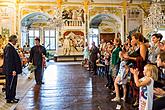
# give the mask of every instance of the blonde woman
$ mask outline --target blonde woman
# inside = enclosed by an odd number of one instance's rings
[[[131,72],[134,76],[134,80],[137,87],[140,87],[139,102],[139,110],[152,110],[153,100],[153,88],[154,80],[157,80],[158,78],[158,70],[156,66],[151,64],[147,64],[144,68],[143,75],[144,73],[144,77],[139,80],[138,77],[139,72],[138,69],[135,69],[131,68],[130,70]]]

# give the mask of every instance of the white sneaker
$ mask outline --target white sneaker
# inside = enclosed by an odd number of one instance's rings
[[[123,100],[125,103],[125,97],[122,97],[121,100]]]
[[[118,105],[118,103],[116,109],[119,110],[121,109],[121,105]]]
[[[114,97],[116,98],[111,99],[111,101],[115,101],[119,102],[120,100],[120,98],[118,97]]]

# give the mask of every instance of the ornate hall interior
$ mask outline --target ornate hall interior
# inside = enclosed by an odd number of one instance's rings
[[[47,54],[47,67],[44,72],[44,80],[45,84],[39,87],[35,85],[34,78],[28,80],[29,73],[26,69],[19,77],[17,94],[21,101],[17,104],[5,104],[4,92],[0,90],[0,110],[115,110],[117,105],[121,105],[122,110],[137,110],[131,106],[128,98],[128,103],[111,103],[111,98],[114,97],[110,92],[111,90],[107,89],[104,85],[106,81],[104,76],[93,76],[82,66],[83,54],[85,45],[88,44],[90,48],[94,41],[96,46],[100,46],[103,39],[106,42],[111,42],[116,38],[120,38],[123,45],[126,42],[128,37],[137,32],[141,33],[150,43],[152,34],[157,33],[161,33],[163,36],[162,40],[165,40],[165,0],[0,0],[0,66],[2,66],[1,56],[3,55],[3,50],[8,42],[10,35],[14,34],[18,36],[18,42],[16,46],[17,48],[29,51],[35,44],[35,38],[39,38],[41,44],[46,48]],[[0,74],[0,89],[2,88],[4,80],[2,82]],[[24,55],[25,59],[24,64],[28,63],[27,59],[28,55]],[[69,45],[65,44],[69,41]]]

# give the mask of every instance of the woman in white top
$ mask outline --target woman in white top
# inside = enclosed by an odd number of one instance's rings
[[[160,51],[159,45],[161,40],[163,37],[161,34],[153,34],[151,40],[152,45],[151,46],[149,49],[149,54],[148,59],[151,63],[156,64],[156,60],[157,56]]]
[[[157,80],[158,78],[158,70],[156,66],[151,64],[147,64],[144,68],[143,75],[144,73],[144,77],[139,80],[138,77],[138,73],[140,72],[136,69],[131,68],[130,70],[132,74],[133,72],[134,78],[134,80],[137,87],[140,87],[139,100],[139,110],[152,110],[153,100],[153,88],[154,80]]]

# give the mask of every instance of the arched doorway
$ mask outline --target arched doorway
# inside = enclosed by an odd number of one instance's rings
[[[22,47],[26,42],[31,48],[34,44],[34,39],[35,37],[39,37],[41,39],[41,43],[49,50],[55,50],[56,48],[56,32],[55,28],[49,28],[48,21],[49,17],[50,18],[48,14],[43,13],[39,12],[34,12],[36,13],[32,13],[24,17],[21,21],[21,43]]]
[[[94,36],[97,38],[94,38],[96,40],[97,39],[98,44],[100,41],[100,39],[104,39],[106,42],[110,42],[109,41],[114,39],[115,35],[116,37],[118,32],[119,33],[122,34],[122,28],[121,23],[122,25],[121,19],[116,16],[112,14],[101,14],[97,15],[91,19],[89,33],[89,42],[90,44],[92,40],[90,39],[93,39]],[[96,29],[98,34],[94,33],[93,32],[92,30],[94,29],[95,31]]]

